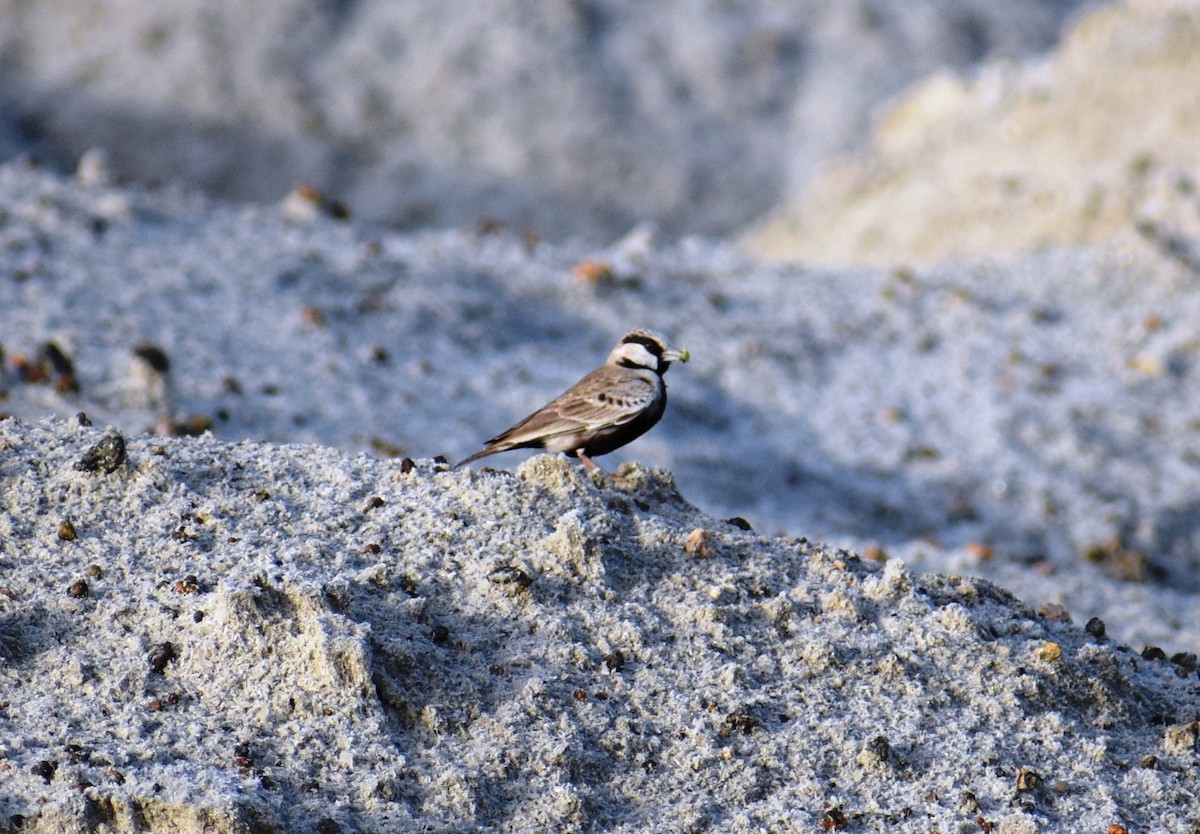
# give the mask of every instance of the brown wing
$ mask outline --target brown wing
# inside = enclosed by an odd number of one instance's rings
[[[487,446],[502,445],[509,448],[561,435],[595,431],[602,428],[622,425],[636,418],[640,412],[651,404],[659,394],[653,381],[630,373],[626,369],[604,366],[591,372],[569,389],[542,408],[500,435],[488,441]]]

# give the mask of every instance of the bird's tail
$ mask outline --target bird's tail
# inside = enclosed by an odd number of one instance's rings
[[[505,450],[503,447],[485,447],[484,449],[460,461],[453,466],[452,469],[457,469],[477,460]]]

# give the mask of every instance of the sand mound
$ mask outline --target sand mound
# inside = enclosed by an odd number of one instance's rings
[[[515,475],[346,457],[329,449],[181,439],[127,439],[123,456],[102,430],[64,423],[0,421],[0,646],[0,808],[7,825],[28,831],[343,832],[405,829],[809,831],[816,825],[921,832],[987,822],[1012,833],[1051,826],[1103,831],[1109,824],[1180,833],[1196,824],[1196,676],[1193,660],[1145,658],[1083,629],[1036,616],[1004,591],[980,580],[913,577],[896,561],[881,566],[800,540],[770,539],[695,511],[664,472],[629,466],[612,484],[552,456],[533,457]]]
[[[1099,10],[1079,24],[1050,61],[1024,66],[992,66],[970,81],[945,74],[931,78],[900,102],[880,125],[869,150],[818,178],[746,240],[751,251],[773,258],[825,262],[885,264],[912,263],[1125,240],[1138,235],[1169,251],[1178,237],[1200,237],[1200,156],[1195,139],[1200,127],[1200,102],[1195,94],[1195,79],[1200,77],[1200,8],[1188,1],[1136,0]],[[1182,253],[1194,264],[1200,264],[1200,253],[1189,247]]]

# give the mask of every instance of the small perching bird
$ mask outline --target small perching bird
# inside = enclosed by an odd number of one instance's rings
[[[597,468],[591,457],[605,454],[627,444],[652,428],[664,414],[667,398],[663,376],[673,361],[688,362],[690,355],[687,349],[677,350],[669,348],[664,337],[652,331],[639,329],[626,333],[613,349],[604,365],[589,373],[559,396],[506,431],[487,441],[484,449],[456,464],[456,468],[488,455],[521,448],[542,448],[551,452],[564,452],[577,457],[589,468]]]

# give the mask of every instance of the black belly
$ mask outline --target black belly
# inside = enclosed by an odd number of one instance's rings
[[[583,447],[584,454],[591,457],[607,454],[627,444],[648,431],[660,420],[665,410],[666,402],[665,391],[658,404],[657,408],[646,411],[630,422],[593,438]]]

